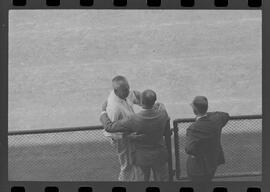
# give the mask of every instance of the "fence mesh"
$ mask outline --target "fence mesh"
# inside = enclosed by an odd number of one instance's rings
[[[108,139],[104,137],[101,130],[90,130],[88,131],[79,131],[55,133],[32,134],[20,135],[9,135],[8,139],[9,147],[9,151],[8,155],[9,161],[9,180],[16,181],[87,181],[114,181],[118,179],[119,167],[118,158],[114,147],[110,143]]]
[[[115,149],[107,138],[102,133],[102,126],[99,130],[85,130],[66,132],[55,132],[28,134],[9,134],[8,138],[9,150],[8,156],[9,160],[9,180],[12,181],[117,181],[119,170],[119,164],[117,155]],[[216,174],[218,176],[256,175],[261,174],[262,169],[261,165],[262,159],[261,155],[262,143],[262,118],[254,119],[231,119],[223,129],[222,136],[222,143],[226,161],[225,165],[220,166]],[[173,138],[177,139],[178,143],[174,141],[172,148],[172,153],[179,159],[180,167],[180,175],[177,179],[186,178],[186,160],[187,156],[184,150],[186,128],[193,122],[177,122],[178,135]],[[176,165],[176,173],[179,171]]]
[[[231,119],[223,129],[221,139],[225,157],[226,164],[220,166],[217,171],[215,177],[236,176],[247,176],[260,175],[262,171],[262,118],[255,118],[253,119]],[[180,164],[180,176],[176,179],[182,179],[187,177],[186,170],[186,162],[187,156],[184,150],[186,128],[193,122],[176,122],[178,130],[178,137],[174,137],[178,139],[178,145],[179,153],[174,153],[178,156]],[[177,142],[174,143],[177,145]]]

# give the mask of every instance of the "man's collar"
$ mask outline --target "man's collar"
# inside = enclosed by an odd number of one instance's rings
[[[115,98],[119,101],[122,102],[126,101],[126,99],[123,99],[119,97],[115,94],[114,90],[112,90],[112,93]]]
[[[148,112],[153,110],[153,108],[141,108],[141,110],[139,111],[144,112]]]
[[[206,114],[202,116],[197,116],[196,119],[196,121],[202,118],[207,116],[207,114]]]

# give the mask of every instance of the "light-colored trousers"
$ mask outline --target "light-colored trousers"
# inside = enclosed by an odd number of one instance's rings
[[[133,160],[132,156],[134,151],[134,146],[132,143],[131,144],[127,138],[123,137],[122,139],[118,139],[113,141],[114,146],[115,145],[118,155],[120,166],[120,171],[118,179],[120,181],[139,181],[143,179],[143,173],[141,169],[133,164]]]
[[[153,174],[153,176],[152,181],[168,181],[169,176],[168,175],[168,168],[166,163],[162,163],[164,164],[154,164],[151,166],[144,166],[140,167],[143,173],[144,179],[143,181],[150,181],[151,179],[151,170]]]

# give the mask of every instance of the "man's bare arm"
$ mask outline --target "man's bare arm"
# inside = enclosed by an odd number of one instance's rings
[[[102,111],[106,111],[107,105],[108,103],[107,99],[102,105]]]
[[[133,95],[134,93],[135,99],[133,101],[134,104],[141,106],[141,92],[136,90],[133,90]]]

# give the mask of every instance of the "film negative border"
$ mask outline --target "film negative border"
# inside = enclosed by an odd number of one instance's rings
[[[54,186],[47,186],[45,187],[44,188],[44,192],[58,192],[62,189]],[[13,192],[26,192],[26,188],[22,186],[13,186],[10,191]],[[210,190],[214,192],[228,192],[228,189],[225,187],[211,187]],[[87,187],[83,186],[85,187],[80,187],[76,190],[73,191],[82,192],[93,192],[93,188],[91,187]],[[127,191],[126,187],[114,187],[110,190],[113,192],[125,192]],[[194,192],[195,189],[192,187],[180,187],[179,192]],[[146,187],[145,190],[145,192],[160,192],[160,188],[158,187]],[[247,192],[261,192],[261,188],[259,187],[248,187],[246,191]]]
[[[264,5],[262,0],[201,0],[136,0],[138,1],[130,0],[74,0],[72,1],[66,0],[9,0],[9,8],[14,9],[50,9],[74,9],[111,9],[260,9]]]
[[[188,9],[263,9],[263,27],[263,105],[263,127],[270,127],[270,118],[268,118],[270,114],[270,95],[268,82],[270,81],[270,65],[266,65],[270,60],[269,49],[270,51],[270,31],[269,27],[270,11],[270,1],[240,0],[217,1],[209,0],[161,0],[160,6],[149,6],[145,0],[129,0],[125,1],[99,0],[61,0],[59,5],[52,3],[49,7],[46,0],[17,0],[16,2],[12,0],[0,0],[0,24],[1,28],[0,35],[0,86],[0,124],[2,128],[0,130],[1,151],[0,160],[0,191],[6,192],[11,191],[24,191],[28,192],[37,191],[61,191],[69,192],[84,191],[101,191],[108,192],[113,191],[142,192],[147,191],[189,192],[193,191],[198,192],[194,184],[187,182],[149,183],[130,183],[108,182],[17,182],[9,182],[7,177],[8,173],[8,166],[7,156],[8,150],[7,133],[8,85],[8,56],[8,11],[11,9],[99,9]],[[269,178],[270,166],[269,149],[270,143],[268,138],[270,134],[269,129],[263,129],[263,182],[214,182],[211,184],[210,191],[246,192],[269,191],[270,189],[269,183],[270,177]]]
[[[48,186],[44,188],[44,191],[47,192],[58,192],[61,190],[57,187],[52,187]],[[77,192],[93,192],[93,188],[91,187],[79,187],[77,190]],[[213,187],[212,191],[215,192],[228,192],[228,189],[225,187]],[[25,187],[11,187],[11,192],[26,192],[26,191]],[[125,192],[128,190],[124,187],[113,187],[111,191],[114,192]],[[181,187],[179,191],[180,192],[194,192],[194,188],[192,187]],[[145,192],[160,192],[160,189],[157,187],[147,187],[145,190]],[[261,189],[258,187],[250,187],[245,191],[250,192],[261,192]]]
[[[107,186],[101,187],[94,184],[90,185],[88,184],[84,184],[76,183],[76,186],[72,183],[61,184],[57,183],[52,184],[52,183],[49,184],[41,182],[38,186],[31,187],[32,184],[27,185],[23,184],[24,186],[10,186],[10,192],[26,192],[30,191],[51,192],[66,192],[64,191],[71,192],[93,192],[97,191],[112,192],[154,192],[168,192],[166,191],[173,192],[206,192],[200,190],[200,187],[190,183],[168,183],[167,186],[161,184],[157,184],[147,183],[149,184],[141,183],[132,183],[124,184],[121,186],[118,184],[111,185],[107,183]],[[224,183],[214,183],[207,187],[207,192],[263,192],[260,185],[250,182],[248,186],[247,183],[240,182],[241,186],[239,183],[232,183],[229,185],[224,185]]]

